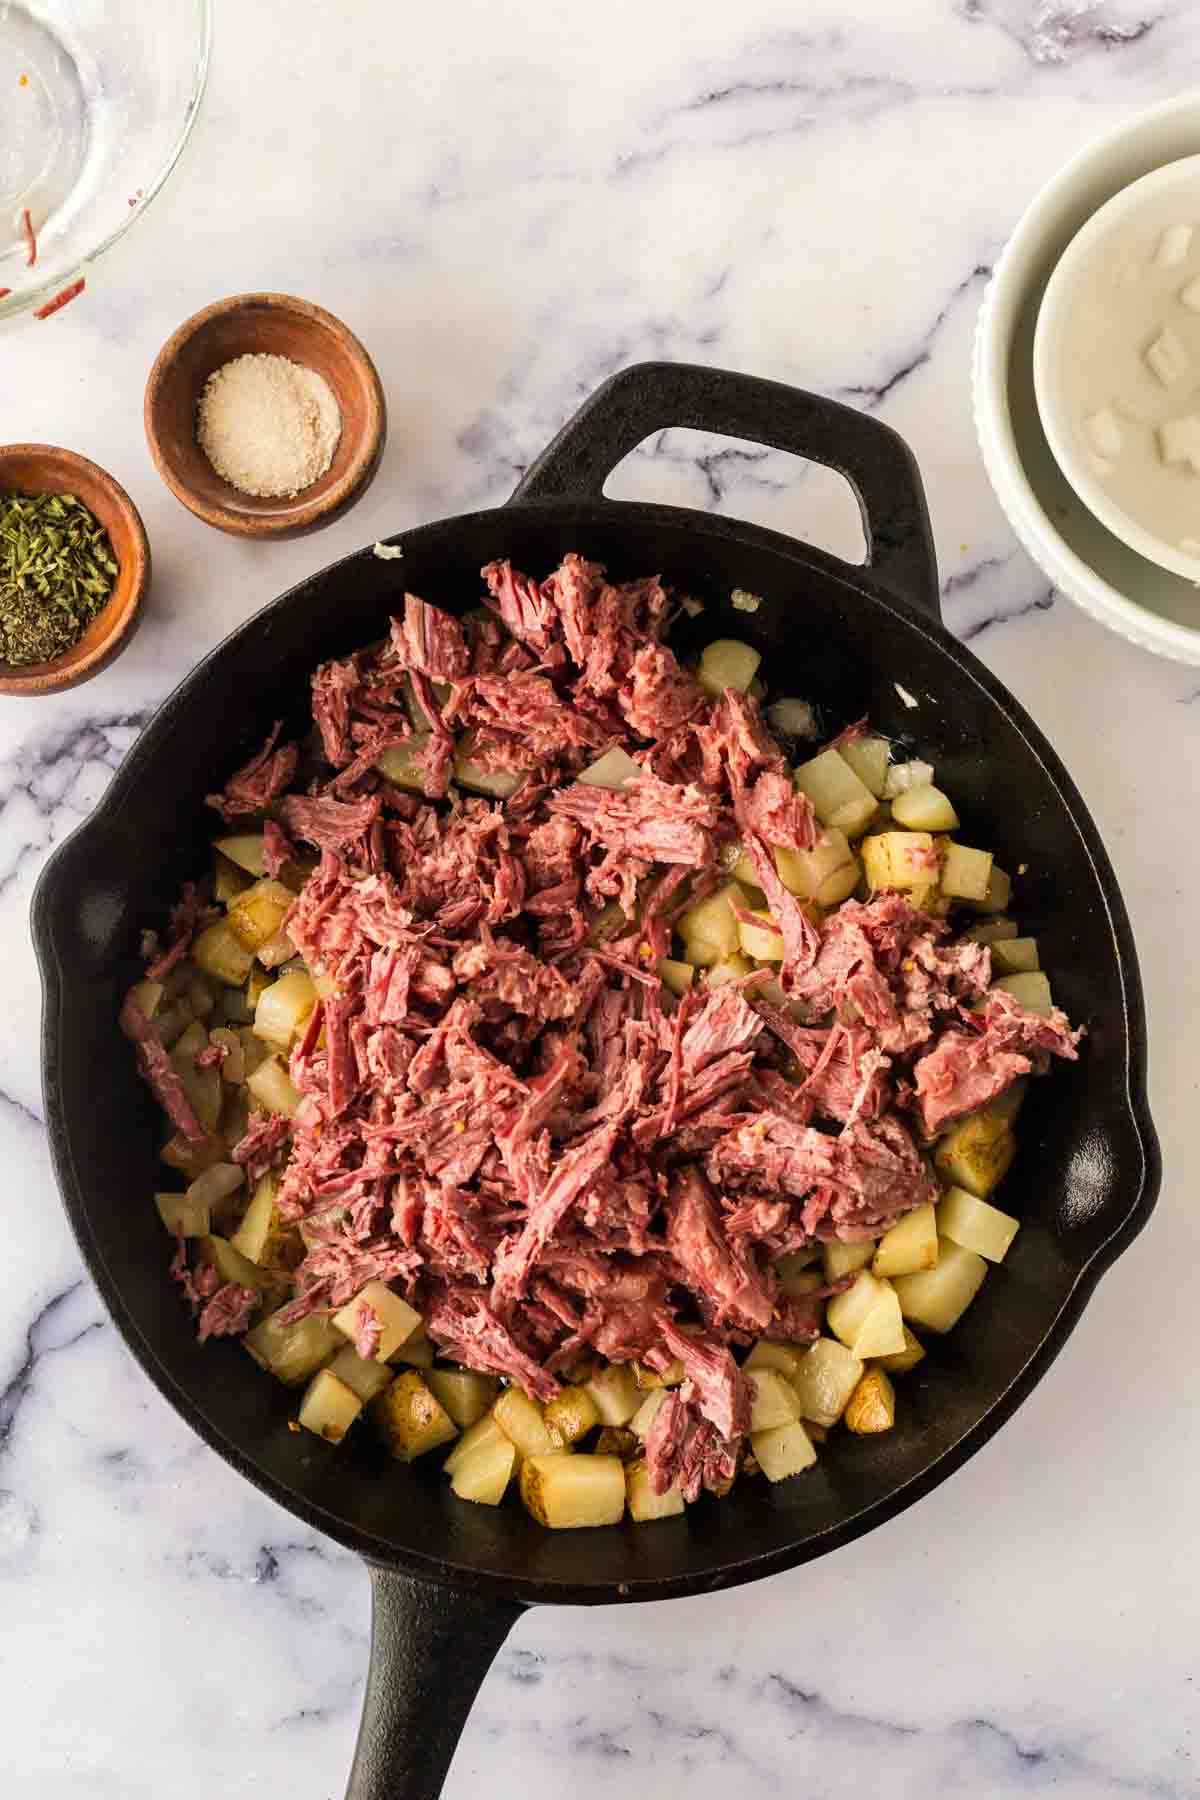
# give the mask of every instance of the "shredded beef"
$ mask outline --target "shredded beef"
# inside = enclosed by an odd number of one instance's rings
[[[826,916],[785,887],[775,853],[813,848],[819,828],[753,698],[730,690],[712,701],[663,641],[674,603],[658,578],[612,583],[600,566],[571,554],[541,583],[501,561],[482,571],[492,615],[459,620],[411,594],[381,642],[314,672],[305,766],[275,731],[211,803],[228,819],[260,816],[267,872],[298,863],[297,844],[321,853],[284,921],[321,994],[289,1056],[295,1116],[255,1114],[232,1155],[252,1184],[277,1168],[279,1215],[304,1241],[280,1324],[347,1305],[373,1280],[394,1284],[419,1310],[438,1351],[551,1400],[583,1354],[686,1371],[650,1426],[645,1455],[654,1490],[725,1491],[751,1420],[752,1382],[734,1356],[758,1336],[802,1343],[818,1333],[824,1294],[782,1294],[774,1262],[822,1239],[872,1237],[937,1193],[923,1140],[1054,1056],[1074,1057],[1078,1037],[1060,1012],[1041,1020],[990,986],[990,954],[893,893],[847,902]],[[763,970],[671,999],[657,976],[682,911],[719,888],[740,843],[785,943],[779,986]],[[206,1140],[178,1070],[131,990],[120,1015],[143,1075],[184,1140]],[[244,1331],[258,1295],[190,1261],[182,1238],[172,1268],[206,1338]],[[189,885],[172,914],[166,949],[148,948],[150,976],[169,980],[209,915],[201,889]],[[464,745],[479,776],[522,775],[506,801],[465,794],[448,783]],[[377,760],[421,731],[418,795],[383,778]],[[641,770],[615,791],[577,779],[608,748],[620,746]],[[358,1354],[376,1356],[382,1322],[364,1300],[351,1316]],[[209,1045],[196,1064],[215,1067],[224,1052]]]

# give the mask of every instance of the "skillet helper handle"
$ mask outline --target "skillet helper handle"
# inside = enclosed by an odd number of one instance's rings
[[[437,1800],[470,1710],[492,1662],[524,1610],[523,1606],[480,1594],[458,1592],[375,1564],[368,1564],[372,1583],[372,1644],[361,1723],[346,1800]]]
[[[868,553],[866,566],[887,592],[941,622],[935,553],[920,475],[908,446],[892,429],[875,418],[830,399],[759,377],[695,365],[651,362],[631,366],[611,377],[582,405],[528,471],[512,497],[515,502],[602,499],[604,481],[626,454],[655,432],[671,427],[687,427],[746,439],[826,465],[847,479],[858,501]]]

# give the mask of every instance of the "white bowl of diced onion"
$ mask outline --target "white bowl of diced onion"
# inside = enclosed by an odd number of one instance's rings
[[[1011,527],[1050,583],[1099,621],[1140,647],[1190,665],[1200,664],[1200,593],[1195,578],[1136,550],[1081,497],[1059,464],[1043,426],[1034,384],[1034,336],[1043,296],[1059,263],[1080,230],[1115,196],[1149,173],[1200,154],[1200,90],[1192,89],[1132,118],[1084,148],[1035,196],[1005,246],[985,295],[977,325],[973,377],[976,428],[987,473]]]
[[[1034,384],[1041,421],[1055,458],[1076,493],[1111,532],[1141,555],[1194,581],[1200,580],[1200,365],[1200,155],[1168,164],[1120,190],[1076,234],[1050,277],[1038,314],[1034,343]]]

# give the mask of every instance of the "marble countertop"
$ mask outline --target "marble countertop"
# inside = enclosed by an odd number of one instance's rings
[[[809,1567],[719,1597],[618,1610],[542,1610],[524,1618],[484,1687],[446,1789],[450,1800],[617,1796],[894,1795],[1173,1797],[1198,1794],[1195,1527],[1200,1481],[1191,1288],[1200,1242],[1184,1155],[1196,1108],[1200,965],[1183,930],[1200,884],[1194,781],[1200,723],[1198,674],[1136,652],[1057,597],[1016,545],[988,488],[972,433],[967,376],[974,319],[991,264],[1029,196],[1087,137],[1200,77],[1200,40],[1185,0],[742,0],[609,0],[601,6],[455,0],[417,12],[377,0],[330,6],[218,0],[213,77],[193,143],[160,201],[69,312],[2,340],[3,437],[68,443],[114,471],[141,506],[154,548],[155,584],[140,637],[119,664],[77,693],[0,704],[0,1161],[6,1170],[0,1320],[0,1717],[12,1800],[206,1800],[212,1793],[336,1800],[349,1767],[366,1660],[369,1594],[360,1565],[262,1499],[184,1429],[121,1347],[83,1272],[58,1204],[39,1115],[38,988],[26,921],[44,856],[90,810],[142,724],[189,666],[254,609],[324,561],[407,524],[497,501],[581,398],[612,369],[654,355],[736,367],[829,392],[878,413],[907,437],[925,473],[950,624],[1013,690],[1055,742],[1097,818],[1121,878],[1140,945],[1152,1027],[1152,1095],[1168,1173],[1154,1224],[1108,1276],[1054,1369],[1008,1426],[950,1482],[880,1532]],[[375,353],[388,394],[392,434],[381,474],[363,504],[317,539],[269,548],[214,535],[178,507],[156,478],[141,433],[141,389],[154,352],[175,324],[214,296],[271,287],[310,296],[346,319]],[[838,480],[748,448],[674,436],[629,459],[610,491],[720,508],[853,552],[855,512]]]

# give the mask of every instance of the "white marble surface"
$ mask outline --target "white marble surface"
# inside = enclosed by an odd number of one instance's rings
[[[1153,1094],[1168,1173],[1154,1225],[1109,1276],[1054,1370],[1009,1426],[956,1478],[885,1530],[806,1569],[718,1598],[615,1611],[542,1611],[525,1619],[483,1690],[446,1792],[531,1800],[561,1796],[822,1796],[1171,1796],[1198,1794],[1196,1517],[1200,1477],[1191,1286],[1200,1246],[1186,1155],[1195,1125],[1198,983],[1191,919],[1200,875],[1193,796],[1200,715],[1197,675],[1135,652],[1054,597],[1013,541],[987,487],[972,436],[967,385],[970,336],[987,269],[1031,192],[1091,133],[1200,77],[1200,44],[1187,0],[741,0],[609,0],[599,6],[460,0],[416,10],[381,0],[217,0],[216,60],[203,117],[182,167],[126,250],[57,321],[0,339],[0,436],[68,443],[114,470],[140,503],[154,546],[156,581],[142,635],[120,664],[84,689],[52,700],[0,702],[0,1166],[4,1166],[0,1347],[0,1733],[11,1800],[205,1800],[213,1793],[335,1800],[349,1764],[366,1656],[367,1582],[356,1562],[260,1499],[183,1428],[123,1351],[82,1272],[52,1185],[39,1116],[36,983],[25,914],[44,853],[92,806],[139,726],[193,661],[257,606],[325,560],[402,525],[499,499],[582,395],[614,367],[653,354],[730,365],[826,390],[872,408],[906,435],[924,468],[950,619],[1047,729],[1083,789],[1112,851],[1140,940],[1153,1030]],[[140,431],[141,388],[154,351],[179,320],[215,296],[257,286],[301,292],[344,316],[376,354],[392,408],[388,458],[368,499],[318,540],[263,549],[207,533],[157,483]],[[836,550],[854,543],[838,483],[789,470],[784,459],[677,440],[629,463],[615,491],[680,497],[805,531]]]

